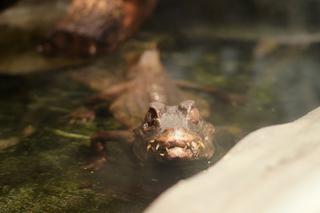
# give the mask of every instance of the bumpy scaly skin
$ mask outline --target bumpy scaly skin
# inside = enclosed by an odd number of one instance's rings
[[[200,114],[193,101],[187,100],[175,106],[167,106],[159,102],[152,102],[143,123],[139,127],[134,130],[135,138],[133,145],[133,149],[135,154],[140,160],[144,161],[152,159],[159,161],[194,160],[201,160],[210,159],[214,153],[213,139],[214,133],[214,129],[213,125],[207,122],[200,117]]]
[[[159,161],[164,161],[208,159],[212,157],[214,152],[213,140],[214,132],[214,127],[209,123],[203,120],[201,116],[206,117],[209,107],[207,102],[203,99],[181,91],[167,73],[160,60],[160,55],[157,49],[152,48],[143,53],[137,64],[128,71],[127,76],[127,81],[108,87],[103,87],[108,89],[103,91],[100,96],[104,99],[113,99],[109,109],[113,115],[122,125],[127,127],[129,131],[105,131],[99,132],[92,137],[92,147],[98,157],[97,163],[94,162],[85,168],[91,168],[98,169],[107,158],[106,151],[106,143],[111,140],[116,140],[133,144],[133,149],[136,156],[142,160],[155,159]],[[84,120],[81,115],[85,114],[85,121],[90,119],[92,114],[81,109],[82,113],[78,117],[76,112],[72,117],[82,121]],[[201,114],[193,101],[183,101],[189,99],[196,100],[197,105],[201,110]],[[131,130],[135,128],[134,133]],[[179,103],[179,105],[171,106]]]

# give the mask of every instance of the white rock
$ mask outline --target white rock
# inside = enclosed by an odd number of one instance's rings
[[[208,170],[185,181],[180,182],[161,195],[145,212],[149,213],[172,212],[194,213],[201,212],[233,213],[282,212],[298,213],[305,212],[320,212],[320,107],[300,119],[290,123],[263,128],[250,134],[242,140],[224,157],[216,164]]]

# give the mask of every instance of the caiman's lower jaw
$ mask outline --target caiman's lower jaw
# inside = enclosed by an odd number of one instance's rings
[[[195,160],[200,158],[202,151],[206,148],[205,144],[200,136],[196,134],[191,133],[183,128],[179,128],[175,129],[168,129],[164,131],[159,136],[154,139],[147,141],[147,152],[151,153],[162,160]]]

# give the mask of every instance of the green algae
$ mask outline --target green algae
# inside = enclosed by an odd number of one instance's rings
[[[53,186],[43,187],[39,188],[37,185],[25,186],[21,188],[8,191],[8,195],[3,199],[0,198],[0,210],[3,212],[98,212],[105,208],[109,202],[102,195],[100,199],[95,193],[88,190],[80,190],[76,187],[72,186],[69,184],[60,183],[62,184],[59,186]],[[82,211],[78,209],[87,209]]]
[[[24,140],[15,147],[10,152],[4,153],[0,156],[0,183],[1,187],[0,202],[0,212],[100,212],[104,209],[109,209],[110,203],[121,202],[121,200],[108,197],[92,189],[92,187],[85,185],[94,185],[94,181],[88,172],[83,170],[81,167],[85,162],[85,158],[86,154],[80,152],[85,149],[84,153],[87,153],[89,142],[87,141],[71,139],[57,136],[44,131]]]
[[[81,98],[76,102],[67,102],[80,94],[66,93],[67,88],[71,89],[77,87],[77,83],[71,86],[67,84],[63,87],[58,89],[49,87],[45,84],[42,84],[42,89],[36,86],[34,91],[30,86],[27,93],[21,93],[30,97],[26,98],[20,98],[2,97],[0,106],[1,114],[1,137],[11,136],[20,138],[20,142],[13,146],[7,148],[0,155],[0,183],[1,187],[0,202],[0,212],[99,212],[124,201],[108,197],[92,189],[91,185],[96,185],[91,174],[81,168],[88,159],[89,141],[82,138],[67,137],[57,134],[52,130],[59,129],[64,132],[72,132],[81,134],[88,137],[99,128],[114,128],[119,126],[112,119],[99,125],[100,123],[83,126],[76,126],[68,125],[67,113],[82,103]],[[23,136],[23,130],[27,125],[32,125],[35,130],[30,136]],[[37,81],[43,82],[43,76],[40,76],[36,81],[31,80],[34,87]],[[30,78],[22,79],[25,85],[29,85]],[[87,92],[82,89],[84,97]],[[54,110],[57,108],[62,110]],[[8,89],[11,88],[8,84]]]

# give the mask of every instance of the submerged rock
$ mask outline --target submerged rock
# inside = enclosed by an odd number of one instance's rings
[[[250,134],[238,143],[222,160],[206,171],[186,181],[182,181],[170,189],[157,199],[145,212],[151,213],[176,211],[175,212],[259,212],[302,212],[316,212],[320,211],[320,205],[319,201],[320,191],[320,117],[320,107],[305,116],[293,122],[264,128]]]

